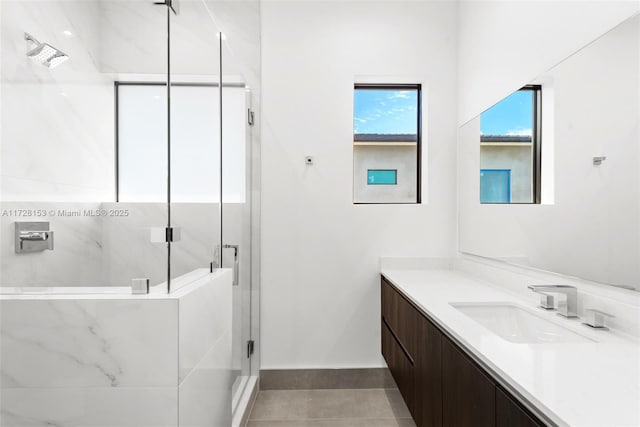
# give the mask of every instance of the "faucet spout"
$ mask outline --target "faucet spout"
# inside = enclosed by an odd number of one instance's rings
[[[564,295],[564,301],[558,302],[558,314],[568,318],[574,318],[578,317],[577,312],[577,290],[575,287],[567,285],[529,285],[528,288],[534,292],[542,294],[553,293]]]

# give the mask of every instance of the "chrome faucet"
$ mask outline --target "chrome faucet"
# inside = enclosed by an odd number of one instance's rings
[[[534,292],[541,294],[543,296],[540,306],[545,309],[553,309],[553,298],[548,295],[548,293],[555,293],[562,294],[565,296],[564,300],[558,303],[558,314],[568,318],[574,318],[578,317],[577,312],[577,290],[575,287],[567,285],[531,285],[527,287]]]

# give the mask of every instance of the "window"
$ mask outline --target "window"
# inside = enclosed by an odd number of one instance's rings
[[[117,122],[116,154],[117,158],[117,202],[167,202],[167,160],[166,85],[162,83],[127,83],[117,82],[116,86]],[[220,140],[218,87],[214,84],[171,84],[171,202],[218,202],[220,198]],[[225,87],[223,113],[224,117],[223,184],[224,203],[244,203],[246,195],[246,91],[244,86]]]
[[[540,203],[540,178],[541,164],[540,160],[541,146],[540,135],[541,125],[540,120],[541,86],[533,85],[524,87],[482,113],[480,121],[480,203],[527,203],[531,204]]]
[[[354,136],[353,140],[354,162],[354,204],[380,203],[420,203],[421,103],[421,85],[399,85],[357,84],[354,87]]]
[[[367,185],[397,185],[397,170],[368,170],[368,175]]]
[[[481,203],[511,203],[511,170],[498,170],[482,169],[480,173],[481,191],[480,197]]]

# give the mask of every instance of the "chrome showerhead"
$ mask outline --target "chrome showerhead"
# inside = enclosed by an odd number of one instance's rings
[[[41,43],[27,32],[24,35],[25,40],[29,41],[35,44],[37,46],[27,53],[27,56],[37,63],[43,65],[48,68],[55,68],[70,58],[65,54],[59,50],[47,43]]]

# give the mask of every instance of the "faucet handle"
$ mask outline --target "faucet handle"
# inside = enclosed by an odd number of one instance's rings
[[[608,330],[609,328],[605,326],[605,318],[615,318],[615,316],[606,312],[592,308],[585,308],[587,319],[583,324],[592,328],[602,330]]]
[[[540,298],[539,308],[541,308],[547,310],[554,310],[555,308],[555,302],[554,304],[555,299],[553,295],[548,293],[538,291]]]
[[[539,294],[540,298],[540,302],[538,307],[547,310],[555,310],[555,299],[553,294],[543,291],[547,290],[551,287],[547,285],[529,285],[528,289],[532,290],[535,293]]]

